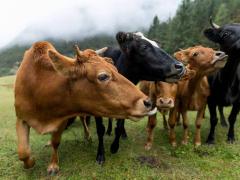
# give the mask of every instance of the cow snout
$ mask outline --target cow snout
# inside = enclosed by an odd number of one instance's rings
[[[152,108],[152,101],[149,99],[143,101],[144,106],[148,109]]]
[[[171,98],[159,98],[159,100],[157,104],[158,107],[161,108],[170,108],[174,107],[174,100]]]
[[[215,55],[221,57],[219,56],[224,56],[225,54],[225,53],[221,51],[217,51],[216,50]]]
[[[174,66],[177,71],[181,72],[182,71],[184,67],[182,63],[179,62],[174,65]]]

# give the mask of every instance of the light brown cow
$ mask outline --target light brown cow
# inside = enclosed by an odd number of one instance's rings
[[[181,113],[183,120],[184,133],[183,134],[182,144],[188,144],[188,127],[187,110],[193,110],[197,111],[197,115],[195,123],[196,129],[194,141],[195,146],[201,145],[201,141],[200,130],[204,112],[209,94],[209,87],[206,75],[214,72],[225,66],[227,54],[226,56],[224,52],[218,51],[214,51],[213,49],[200,46],[196,46],[175,53],[175,57],[179,60],[188,64],[189,68],[195,70],[196,74],[192,79],[185,81],[178,81],[178,89],[177,96],[174,108],[170,112],[169,118],[170,134],[169,136],[171,145],[176,147],[176,139],[174,129],[176,122],[176,117],[178,112]]]
[[[141,81],[140,85],[139,86],[141,91],[150,96],[150,98],[155,106],[156,106],[161,113],[163,117],[163,125],[165,129],[168,129],[168,124],[166,119],[166,115],[170,109],[174,107],[175,97],[176,99],[177,88],[177,84],[173,83],[168,83],[160,81],[156,82],[145,81]],[[150,150],[152,146],[153,138],[153,130],[155,127],[157,122],[157,118],[156,114],[153,115],[148,117],[147,130],[147,141],[145,145],[145,150]]]
[[[57,151],[60,141],[62,132],[64,129],[68,118],[82,114],[91,114],[97,116],[105,116],[117,118],[130,118],[135,117],[139,118],[152,113],[151,108],[148,104],[151,104],[145,95],[139,90],[129,81],[117,72],[116,68],[112,64],[108,63],[109,59],[98,56],[95,51],[89,49],[81,52],[77,47],[77,55],[75,59],[64,56],[57,52],[55,48],[48,42],[37,42],[30,49],[25,52],[23,60],[17,73],[15,85],[15,107],[17,119],[16,126],[18,141],[18,151],[19,159],[24,162],[24,167],[29,168],[33,167],[35,162],[31,155],[29,143],[29,133],[30,127],[34,128],[38,133],[42,134],[51,133],[52,137],[51,144],[53,149],[52,154],[51,161],[48,167],[48,173],[53,174],[59,171],[58,162],[58,155]]]

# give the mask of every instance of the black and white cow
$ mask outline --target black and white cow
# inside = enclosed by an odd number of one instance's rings
[[[185,71],[183,64],[179,62],[172,57],[159,47],[157,43],[147,38],[140,32],[132,33],[120,32],[116,34],[116,38],[120,48],[116,48],[108,47],[106,51],[101,55],[112,58],[113,61],[119,72],[120,73],[127,78],[136,85],[140,80],[156,81],[176,82],[184,75]],[[102,117],[96,117],[97,135],[98,133],[99,143],[97,157],[96,159],[98,163],[102,164],[105,160],[104,152],[103,137],[105,133],[105,128],[102,122]],[[117,125],[115,129],[115,138],[111,146],[111,153],[117,153],[119,146],[119,140],[121,135],[126,135],[124,127],[124,119],[117,119]]]

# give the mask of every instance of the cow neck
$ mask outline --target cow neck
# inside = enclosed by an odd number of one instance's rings
[[[189,81],[188,86],[187,90],[188,88],[188,96],[191,97],[194,93],[195,91],[198,87],[205,75],[201,73],[197,72],[195,76],[191,79]]]
[[[137,78],[136,77],[135,73],[133,72],[133,68],[129,62],[130,62],[129,57],[127,56],[123,53],[121,53],[121,54],[115,65],[118,70],[118,72],[129,80],[136,85],[140,80]]]

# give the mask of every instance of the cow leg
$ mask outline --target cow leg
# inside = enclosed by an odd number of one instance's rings
[[[201,107],[199,111],[198,109],[196,121],[195,123],[196,129],[195,135],[194,144],[196,147],[201,145],[201,126],[203,118],[203,117],[205,110],[205,104],[202,108]]]
[[[112,132],[112,121],[113,121],[111,117],[110,119],[109,117],[107,130],[106,134],[110,136]]]
[[[34,166],[35,162],[35,161],[31,156],[31,150],[29,144],[29,138],[30,126],[27,125],[27,123],[19,119],[17,119],[16,124],[16,128],[18,143],[18,152],[19,160],[23,161],[24,163],[24,168],[28,169]]]
[[[169,135],[170,144],[174,147],[177,145],[176,141],[176,137],[174,129],[175,128],[176,120],[177,109],[175,106],[174,108],[170,110],[169,118],[168,123],[170,128]]]
[[[127,135],[125,127],[125,120],[123,120],[122,130],[122,134],[121,135],[122,139],[127,139]]]
[[[49,165],[47,171],[49,175],[56,175],[58,173],[59,169],[58,163],[59,163],[58,153],[58,149],[61,139],[62,132],[63,132],[66,126],[68,121],[64,122],[63,122],[56,132],[53,132],[52,134],[51,143],[52,147],[52,151],[51,160]]]
[[[180,117],[180,114],[182,114],[183,124],[183,130],[184,128],[183,134],[183,138],[181,143],[184,145],[186,145],[188,142],[189,137],[188,134],[188,122],[187,111],[185,111],[187,110],[183,111],[180,113],[178,113]]]
[[[218,121],[218,120],[216,112],[216,105],[214,101],[215,100],[212,100],[208,99],[208,106],[210,114],[210,131],[208,137],[206,141],[207,144],[214,144],[215,142],[214,136],[215,132],[215,126],[217,125]]]
[[[234,129],[234,125],[236,121],[237,114],[239,113],[240,108],[240,104],[234,104],[231,111],[229,118],[229,129],[227,137],[228,135],[228,139],[227,139],[229,143],[233,143],[235,140]]]
[[[123,119],[117,119],[117,125],[115,129],[115,138],[112,144],[111,143],[111,147],[110,150],[112,154],[113,152],[113,154],[117,152],[119,148],[119,140],[121,136],[123,128]]]
[[[181,116],[180,118],[181,114],[182,113],[177,113],[177,117],[176,122],[177,122],[177,126],[180,126],[181,124]]]
[[[227,127],[228,125],[225,118],[223,111],[223,106],[218,106],[218,108],[220,116],[221,126],[223,127]]]
[[[153,140],[153,129],[155,128],[157,120],[156,122],[156,114],[153,115],[148,117],[148,121],[146,131],[147,129],[147,135],[148,133],[147,137],[147,141],[145,145],[145,150],[150,150],[152,146]]]
[[[80,117],[84,130],[85,138],[87,141],[91,141],[91,137],[88,126],[86,121],[87,119],[86,118],[88,117],[84,116],[82,116]]]
[[[98,164],[103,164],[105,162],[105,158],[104,145],[103,139],[105,132],[105,128],[103,124],[102,117],[95,117],[97,132],[99,144],[98,143],[98,148],[96,160]]]

